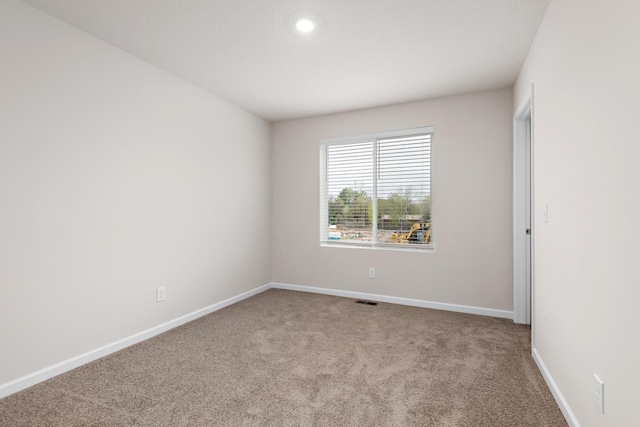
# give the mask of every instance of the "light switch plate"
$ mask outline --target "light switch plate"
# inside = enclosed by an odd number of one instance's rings
[[[604,412],[604,385],[602,380],[600,380],[598,376],[594,374],[594,397],[596,405],[602,414]]]

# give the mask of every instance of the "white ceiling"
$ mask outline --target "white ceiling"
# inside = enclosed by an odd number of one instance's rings
[[[513,84],[550,0],[163,0],[22,0],[86,32],[174,74],[268,120],[275,121],[378,106],[477,91],[509,87]],[[302,16],[316,21],[316,30],[309,34],[298,33],[294,24]]]

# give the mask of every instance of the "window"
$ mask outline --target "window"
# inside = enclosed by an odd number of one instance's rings
[[[321,162],[321,189],[320,193],[321,241],[322,245],[351,245],[355,246],[420,249],[433,249],[433,240],[431,214],[431,156],[434,127],[419,128],[343,138],[321,140],[320,156]]]

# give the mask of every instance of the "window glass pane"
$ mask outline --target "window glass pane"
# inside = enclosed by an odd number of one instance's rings
[[[327,146],[327,167],[326,174],[327,180],[328,234],[329,240],[336,240],[358,242],[373,242],[372,234],[373,214],[372,204],[373,188],[372,182],[373,166],[373,142],[342,145]]]
[[[391,138],[380,140],[377,147],[377,191],[378,213],[378,243],[402,243],[423,244],[430,243],[431,209],[431,157],[430,153],[431,139],[431,134],[414,136]]]

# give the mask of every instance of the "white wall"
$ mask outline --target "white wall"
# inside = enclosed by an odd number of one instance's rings
[[[638,266],[640,251],[640,189],[638,121],[640,117],[640,2],[633,0],[602,1],[588,0],[552,0],[515,87],[514,104],[519,104],[530,84],[534,82],[535,266],[535,347],[580,425],[584,427],[640,425],[638,385],[640,381],[640,277]],[[593,373],[605,382],[605,415],[600,414],[594,404]],[[541,223],[541,208],[547,202],[549,206],[549,223]]]
[[[513,303],[512,278],[512,220],[511,216],[512,148],[512,91],[501,90],[304,119],[275,123],[272,133],[273,207],[273,280],[277,282],[473,306],[511,311]],[[324,138],[422,126],[435,125],[433,195],[434,233],[436,249],[434,253],[403,252],[366,249],[319,247],[319,142]],[[369,266],[377,268],[375,280],[367,278]]]
[[[270,124],[173,76],[16,1],[2,0],[0,7],[0,384],[194,311],[271,281],[270,239]],[[167,301],[155,303],[155,288],[166,285]]]

